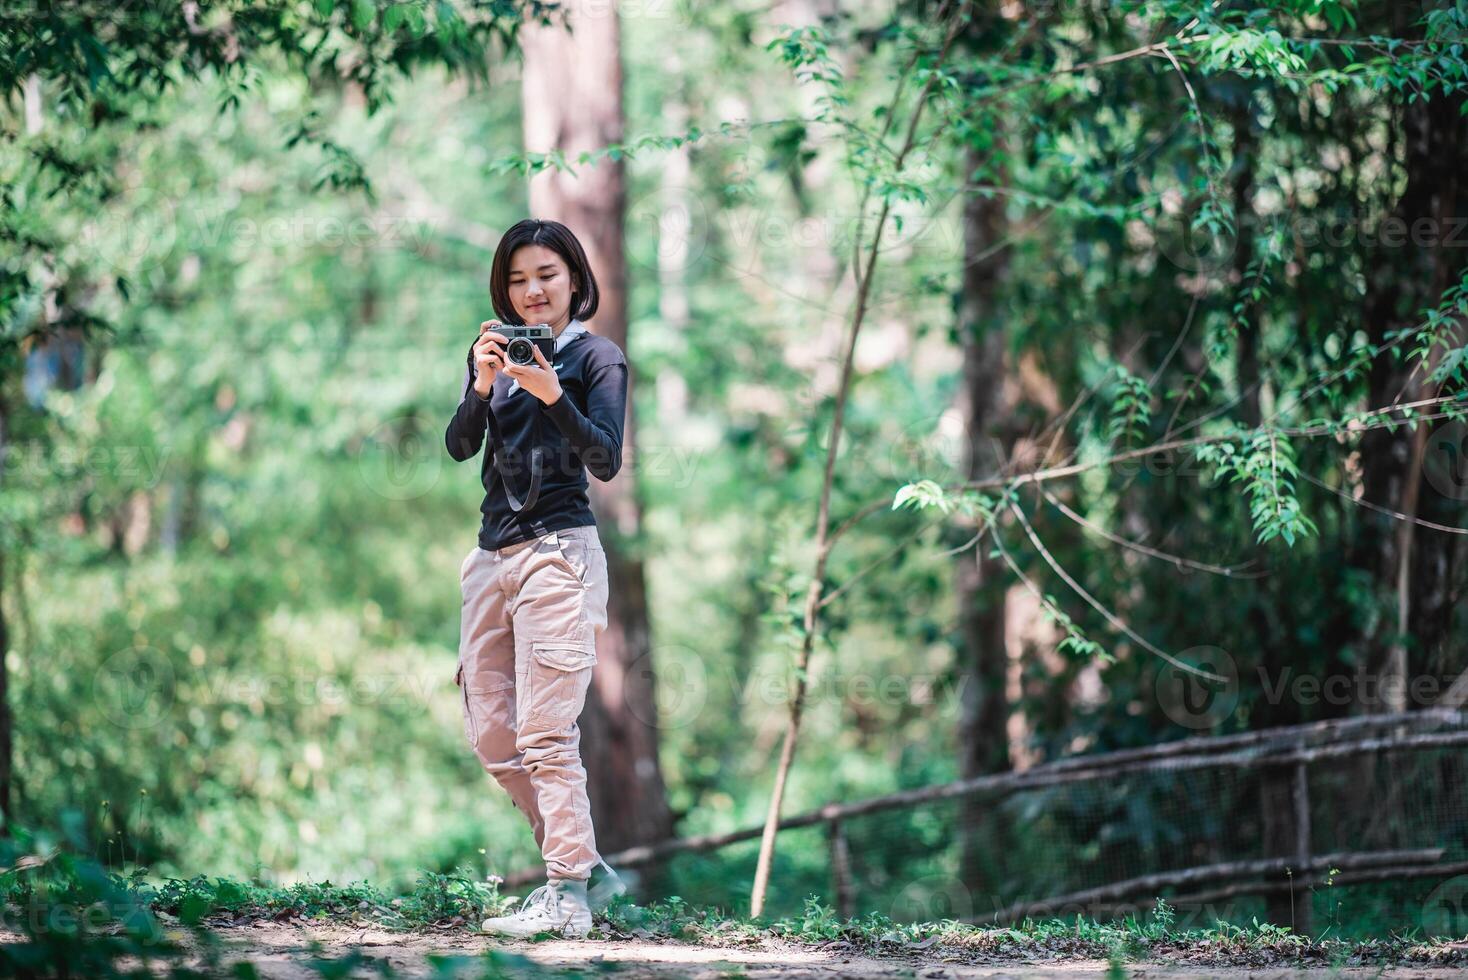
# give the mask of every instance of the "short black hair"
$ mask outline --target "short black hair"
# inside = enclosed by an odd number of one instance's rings
[[[499,241],[493,261],[490,284],[491,298],[496,315],[501,321],[511,325],[524,325],[510,298],[508,278],[511,258],[516,250],[527,245],[545,246],[558,254],[567,266],[574,285],[570,307],[570,317],[584,322],[595,315],[599,301],[599,290],[588,259],[579,241],[567,226],[554,220],[524,219],[509,228]]]

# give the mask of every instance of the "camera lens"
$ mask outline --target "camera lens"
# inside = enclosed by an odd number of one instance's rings
[[[510,341],[506,349],[507,356],[512,361],[518,364],[528,364],[533,363],[532,342],[525,338],[515,338]]]

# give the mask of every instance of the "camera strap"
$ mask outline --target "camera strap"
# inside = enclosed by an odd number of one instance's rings
[[[534,505],[538,499],[544,470],[544,448],[540,445],[541,425],[541,415],[538,411],[532,414],[532,424],[535,438],[530,457],[531,471],[530,486],[526,497],[522,502],[513,492],[509,475],[505,470],[498,450],[502,442],[495,416],[491,411],[488,415],[488,427],[491,440],[491,456],[493,464],[504,486],[507,499],[513,512],[518,513]],[[473,344],[466,358],[470,376],[463,397],[469,397],[474,378],[473,355]]]

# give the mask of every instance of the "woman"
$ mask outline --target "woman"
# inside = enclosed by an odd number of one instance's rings
[[[608,566],[587,496],[587,471],[606,482],[619,471],[629,369],[615,342],[587,331],[582,321],[596,314],[598,288],[582,246],[569,229],[554,221],[523,220],[509,229],[498,244],[491,272],[491,297],[498,320],[485,321],[468,357],[463,396],[445,434],[447,450],[457,462],[484,451],[480,474],[485,493],[477,545],[461,563],[462,611],[458,669],[466,736],[482,763],[529,821],[547,868],[547,883],[529,894],[518,913],[484,920],[483,930],[523,938],[546,930],[570,937],[585,936],[592,924],[587,882],[597,863],[608,869],[610,891],[621,891],[620,881],[596,850],[577,726],[596,660],[596,636],[607,626]],[[533,365],[507,360],[504,325],[549,324],[555,344],[551,362],[535,347]]]

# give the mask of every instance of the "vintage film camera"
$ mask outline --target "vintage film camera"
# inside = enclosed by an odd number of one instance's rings
[[[509,362],[525,365],[535,364],[533,347],[538,347],[547,363],[552,362],[554,354],[554,340],[551,327],[545,324],[518,326],[501,325],[496,330],[507,338],[504,348]]]

